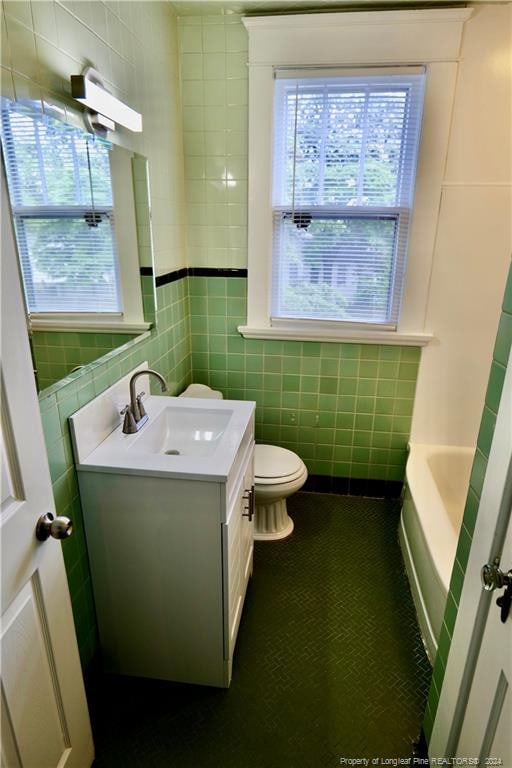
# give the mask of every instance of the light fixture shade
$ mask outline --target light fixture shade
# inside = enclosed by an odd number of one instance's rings
[[[142,116],[137,112],[126,105],[106,90],[101,84],[101,76],[89,67],[82,75],[71,75],[71,90],[73,98],[85,105],[88,109],[134,132],[142,132]]]

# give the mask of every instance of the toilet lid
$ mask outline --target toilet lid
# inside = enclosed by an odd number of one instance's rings
[[[302,461],[296,454],[289,450],[276,446],[261,444],[255,445],[255,477],[264,481],[265,479],[270,480],[280,478],[285,478],[290,479],[303,471],[304,465]]]

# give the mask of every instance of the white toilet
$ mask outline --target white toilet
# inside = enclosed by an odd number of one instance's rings
[[[294,452],[277,446],[258,444],[255,448],[255,526],[254,539],[259,540],[277,540],[287,537],[292,533],[294,525],[287,512],[286,498],[301,489],[308,476],[307,469],[302,460]],[[192,384],[179,396],[201,398],[222,399],[222,393],[202,384]]]

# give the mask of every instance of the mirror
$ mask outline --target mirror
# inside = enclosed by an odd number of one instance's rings
[[[39,391],[80,376],[84,368],[105,355],[145,337],[148,330],[155,322],[155,289],[153,280],[147,161],[144,157],[84,131],[63,119],[43,114],[36,104],[1,99],[2,147],[23,281],[37,385]]]

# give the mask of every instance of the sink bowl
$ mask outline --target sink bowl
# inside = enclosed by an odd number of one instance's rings
[[[227,480],[236,453],[253,432],[254,412],[255,404],[251,402],[148,395],[143,402],[149,419],[136,434],[122,433],[122,419],[119,414],[125,402],[128,381],[121,381],[71,416],[70,421],[77,469],[84,472],[104,472],[110,474],[130,474],[223,482]]]
[[[233,414],[232,410],[219,410],[189,407],[166,407],[154,420],[149,422],[141,431],[129,447],[130,451],[177,456],[194,456],[198,457],[209,456],[215,452],[229,422]]]

